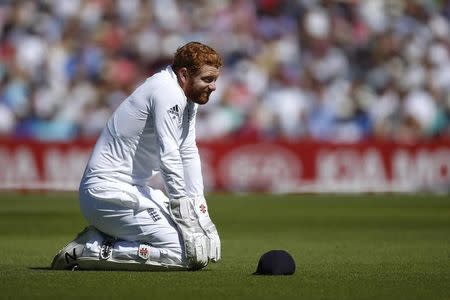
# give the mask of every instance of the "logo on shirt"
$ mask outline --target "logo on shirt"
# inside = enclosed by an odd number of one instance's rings
[[[138,253],[139,257],[145,260],[149,259],[150,257],[150,253],[151,249],[150,249],[149,245],[144,244],[140,244],[139,246]]]
[[[168,113],[172,120],[177,121],[177,122],[180,127],[181,123],[181,110],[179,106],[177,105],[174,106],[168,110]]]
[[[151,208],[147,210],[149,211],[148,212],[151,218],[152,218],[154,222],[158,222],[156,221],[161,220],[161,217],[156,210],[156,209]]]

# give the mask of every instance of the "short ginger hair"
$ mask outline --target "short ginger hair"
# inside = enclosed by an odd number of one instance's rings
[[[199,42],[190,42],[177,49],[173,60],[172,69],[176,72],[185,66],[190,74],[197,74],[203,65],[207,65],[219,68],[222,66],[222,59],[218,53],[212,48]]]

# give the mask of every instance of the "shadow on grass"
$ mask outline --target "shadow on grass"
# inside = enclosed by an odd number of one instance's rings
[[[53,270],[49,267],[30,267],[27,269],[34,270],[42,271]]]
[[[208,269],[204,270],[193,271],[191,270],[138,270],[109,270],[105,269],[91,270],[82,270],[78,269],[74,270],[55,270],[50,267],[30,267],[27,269],[34,271],[65,271],[74,272],[72,271],[81,272],[79,271],[86,272],[123,272],[144,273],[149,273],[147,272],[156,273],[168,273],[166,272],[175,273],[183,273],[196,272],[194,273],[201,272],[208,272],[213,271]]]

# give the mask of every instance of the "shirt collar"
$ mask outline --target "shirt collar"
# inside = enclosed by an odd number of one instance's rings
[[[166,68],[166,69],[169,73],[172,78],[177,81],[178,81],[177,76],[173,70],[171,65],[168,65]]]
[[[168,65],[166,68],[167,71],[172,78],[177,84],[180,90],[186,99],[187,100],[188,100],[186,96],[185,95],[183,90],[179,84],[178,79],[176,74],[173,70],[171,65]]]

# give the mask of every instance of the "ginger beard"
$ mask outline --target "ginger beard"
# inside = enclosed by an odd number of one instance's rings
[[[215,67],[207,65],[203,65],[197,74],[192,75],[188,75],[186,79],[186,84],[184,90],[186,97],[190,100],[198,104],[206,104],[209,100],[210,95],[216,88],[216,81],[219,75],[219,69]]]

